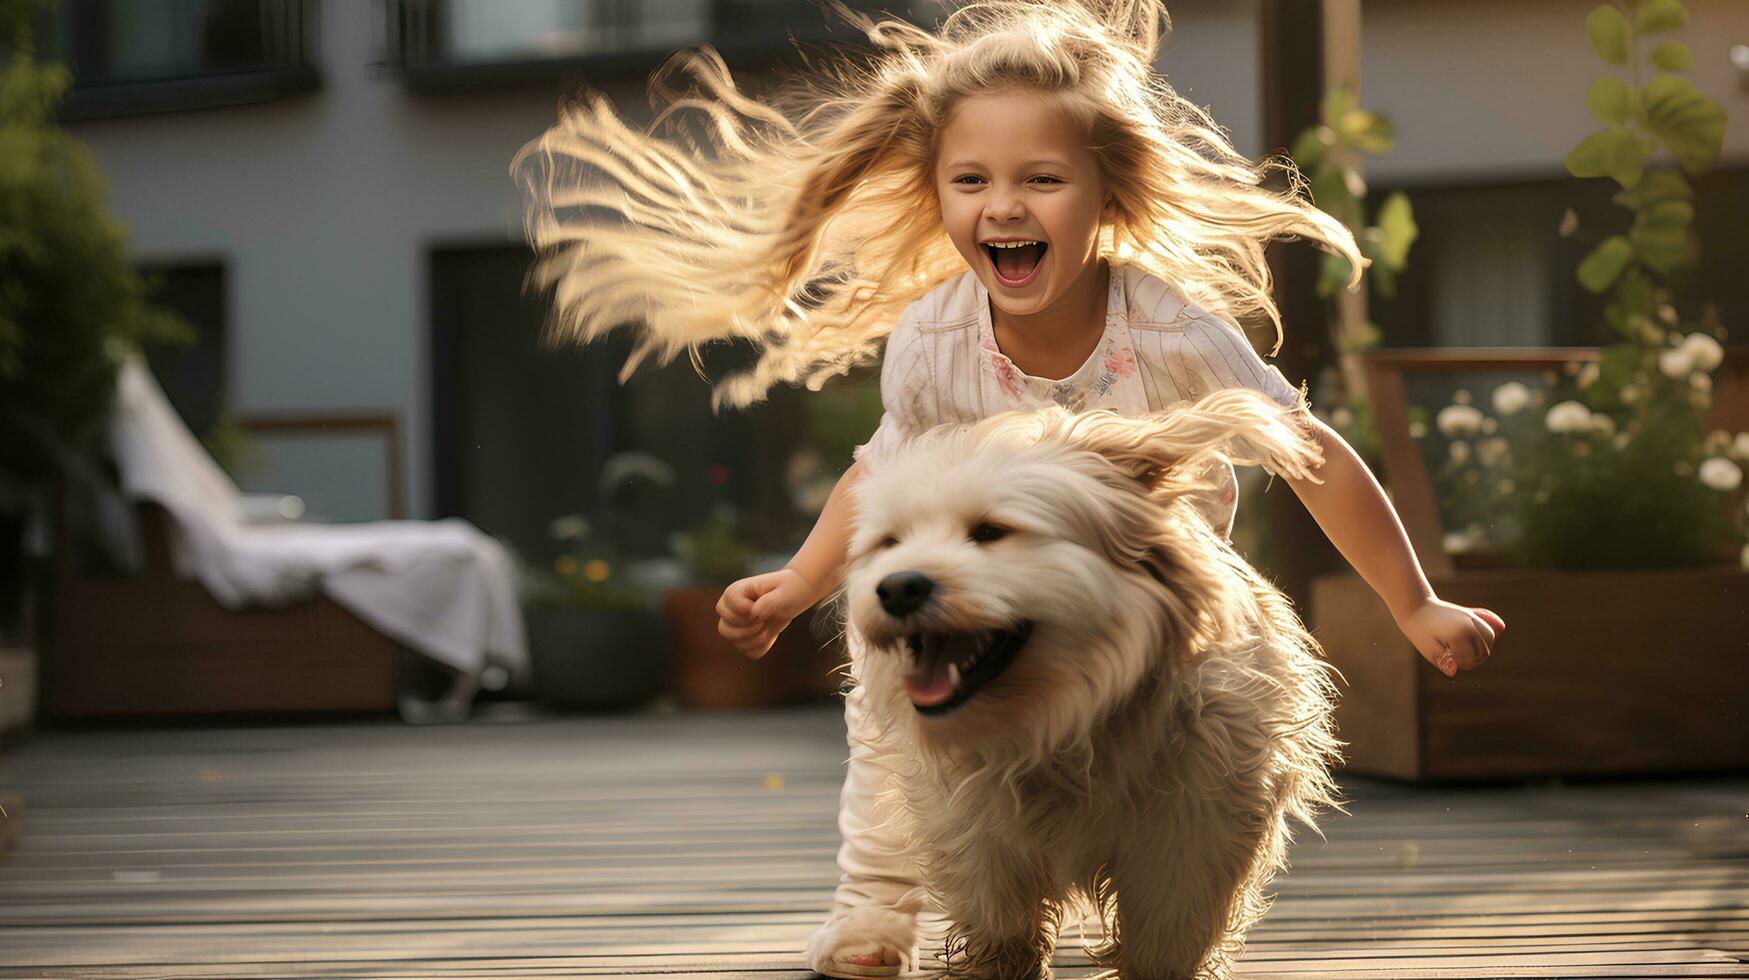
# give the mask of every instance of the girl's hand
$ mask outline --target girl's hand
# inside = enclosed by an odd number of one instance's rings
[[[759,659],[769,650],[779,633],[798,615],[814,602],[814,591],[811,585],[799,572],[785,568],[739,580],[725,590],[715,608],[719,616],[719,633],[744,655],[752,659]]]
[[[1424,658],[1449,677],[1455,676],[1459,669],[1473,669],[1488,659],[1495,641],[1505,626],[1503,619],[1489,609],[1460,606],[1432,597],[1406,616],[1396,619],[1399,627]]]

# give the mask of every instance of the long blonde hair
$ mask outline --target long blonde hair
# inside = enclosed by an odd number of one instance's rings
[[[562,109],[558,123],[519,152],[510,169],[526,190],[528,236],[539,257],[528,278],[531,288],[552,289],[554,336],[588,342],[621,325],[639,333],[621,380],[651,353],[663,362],[711,342],[743,338],[760,351],[756,365],[717,384],[713,400],[739,407],[759,401],[773,384],[802,382],[811,388],[873,356],[903,307],[966,268],[941,224],[933,177],[937,136],[962,98],[1018,87],[1050,95],[1085,128],[1116,208],[1101,236],[1101,253],[1138,264],[1204,305],[1237,320],[1266,316],[1281,331],[1264,250],[1273,239],[1303,237],[1348,258],[1357,284],[1366,261],[1345,227],[1304,200],[1305,179],[1285,156],[1254,163],[1239,154],[1205,111],[1180,97],[1150,66],[1171,21],[1159,0],[980,0],[955,11],[935,32],[898,20],[876,21],[827,0],[874,45],[872,56],[837,59],[761,102],[738,91],[722,59],[710,48],[674,56],[650,82],[656,117],[644,132],[628,127],[602,93],[589,92]],[[1273,171],[1286,175],[1287,192],[1261,186]]]

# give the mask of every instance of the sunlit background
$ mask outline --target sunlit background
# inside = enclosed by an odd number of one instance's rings
[[[785,388],[749,411],[712,413],[709,382],[749,359],[734,345],[616,381],[629,341],[559,349],[544,341],[548,298],[524,287],[531,260],[510,159],[586,87],[606,91],[629,118],[648,118],[645,81],[674,49],[711,44],[756,93],[815,50],[854,43],[854,33],[806,0],[5,0],[44,64],[65,64],[71,84],[49,119],[0,118],[0,208],[0,368],[7,468],[0,493],[0,740],[16,753],[64,751],[57,739],[162,727],[197,743],[204,726],[308,726],[313,739],[393,725],[711,716],[700,740],[770,724],[770,709],[799,710],[824,759],[843,751],[831,714],[842,650],[829,609],[797,621],[764,661],[745,662],[717,637],[713,603],[729,580],[784,565],[881,412],[874,364],[813,393]],[[1742,475],[1749,453],[1749,4],[1734,0],[1615,4],[1622,35],[1593,0],[1177,0],[1157,68],[1252,157],[1292,152],[1317,202],[1356,230],[1377,270],[1363,293],[1337,297],[1318,283],[1344,273],[1301,243],[1272,250],[1287,339],[1276,362],[1378,470],[1442,596],[1500,610],[1513,629],[1495,664],[1442,689],[1284,486],[1247,472],[1235,542],[1287,590],[1355,687],[1342,719],[1356,774],[1405,780],[1506,780],[1733,771],[1749,768],[1749,568]],[[112,291],[30,266],[28,241],[99,238],[98,225],[37,208],[31,141],[60,132],[88,149],[123,266],[141,276],[143,305],[174,316],[117,333],[141,339],[148,371],[114,403],[174,408],[119,456],[109,441],[115,347],[101,325],[64,326]],[[395,540],[349,552],[355,565],[472,548],[464,577],[437,585],[403,569],[380,580],[329,566],[331,549],[254,593],[221,594],[191,564],[264,527],[385,527]],[[129,465],[221,501],[225,517],[206,531],[128,478]],[[850,3],[934,23],[952,2]],[[44,406],[54,395],[94,410],[63,430]],[[439,650],[432,617],[472,638]],[[37,355],[78,330],[82,354]],[[0,803],[20,800],[0,751]],[[786,784],[755,758],[747,770],[770,790]],[[1242,324],[1267,352],[1268,324]]]

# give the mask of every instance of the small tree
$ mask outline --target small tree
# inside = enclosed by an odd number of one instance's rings
[[[32,34],[42,4],[36,0],[0,0],[0,632],[15,624],[22,585],[20,534],[35,513],[40,518],[45,487],[67,472],[66,461],[93,453],[112,399],[117,367],[116,350],[146,341],[187,337],[187,327],[175,316],[152,308],[145,300],[145,286],[127,260],[124,230],[103,213],[104,186],[85,149],[55,124],[54,110],[70,83],[64,66],[36,61]]]

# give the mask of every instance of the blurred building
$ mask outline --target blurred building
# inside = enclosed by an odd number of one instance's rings
[[[790,391],[752,412],[712,417],[705,384],[684,364],[616,385],[620,350],[543,351],[540,308],[521,292],[527,262],[518,192],[506,173],[512,154],[554,120],[559,100],[587,83],[610,93],[629,114],[643,109],[642,81],[674,47],[711,42],[752,76],[788,51],[785,33],[818,42],[848,38],[806,0],[415,0],[331,3],[293,0],[63,0],[52,30],[79,77],[65,116],[111,182],[110,211],[129,227],[140,264],[162,275],[164,296],[204,328],[200,348],[162,359],[161,371],[197,430],[228,413],[285,423],[252,430],[267,463],[245,481],[306,496],[315,515],[341,520],[460,514],[534,552],[552,517],[593,508],[600,465],[613,452],[643,448],[679,468],[671,509],[684,522],[720,495],[744,508],[772,538],[794,509],[782,476],[793,449],[813,424]],[[1422,230],[1398,299],[1374,310],[1391,344],[1597,343],[1597,304],[1573,283],[1572,269],[1586,247],[1555,234],[1564,210],[1609,216],[1608,187],[1566,178],[1563,157],[1596,123],[1584,109],[1588,85],[1605,71],[1586,44],[1583,23],[1594,0],[1384,0],[1364,7],[1362,102],[1396,121],[1397,151],[1366,166],[1375,193],[1410,190]],[[1737,0],[1687,0],[1696,83],[1731,115],[1722,170],[1702,182],[1698,226],[1710,264],[1693,291],[1730,309],[1749,309],[1741,267],[1749,248],[1749,48],[1733,66],[1732,46],[1749,45],[1749,6]],[[1265,153],[1260,28],[1266,0],[1180,0],[1159,67],[1179,90],[1210,109],[1244,153]]]

